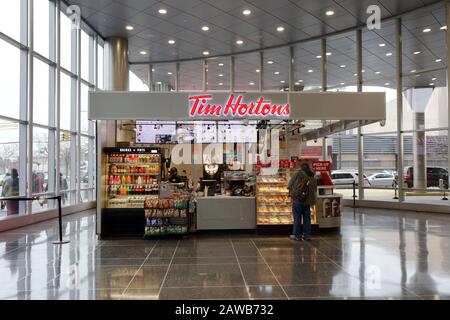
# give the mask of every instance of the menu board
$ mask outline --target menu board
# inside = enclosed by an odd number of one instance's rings
[[[218,143],[257,143],[257,134],[256,123],[252,122],[247,125],[242,124],[242,121],[231,121],[219,123],[218,128]]]
[[[207,144],[212,143],[216,143],[218,142],[217,135],[217,126],[216,122],[212,121],[196,121],[195,124],[194,130],[195,134],[195,143],[202,143]]]
[[[193,142],[195,137],[195,122],[191,121],[187,121],[185,122],[178,122],[176,128],[176,141],[178,144],[189,143],[189,144]]]
[[[156,143],[158,144],[173,143],[176,132],[176,128],[174,123],[172,124],[166,122],[154,121],[136,121],[136,143],[145,143],[149,144]]]

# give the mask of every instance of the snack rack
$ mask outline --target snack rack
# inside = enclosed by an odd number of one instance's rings
[[[187,236],[189,228],[188,212],[190,195],[180,190],[167,197],[151,196],[146,197],[144,206],[145,210],[145,230],[144,237],[147,238],[171,236]]]

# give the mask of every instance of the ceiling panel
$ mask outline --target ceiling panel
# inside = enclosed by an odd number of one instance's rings
[[[202,51],[207,50],[213,55],[231,54],[294,42],[312,37],[316,37],[358,25],[367,19],[366,7],[372,4],[379,5],[385,18],[441,1],[424,0],[234,0],[68,0],[70,4],[80,4],[83,18],[104,37],[117,36],[128,37],[130,62],[150,62],[181,59],[203,58]],[[423,10],[409,13],[403,19],[404,73],[414,70],[443,68],[446,64],[445,32],[438,29],[445,24],[445,7],[440,3]],[[363,31],[363,53],[364,79],[371,83],[395,85],[395,41],[394,26],[392,22],[383,22],[381,30]],[[327,50],[333,53],[328,59],[329,86],[355,82],[354,74],[356,69],[354,34],[331,37],[327,42]],[[321,61],[315,57],[321,53],[320,41],[295,45],[295,81],[304,80],[305,89],[320,88],[321,80]],[[236,64],[239,68],[239,78],[235,81],[245,90],[257,90],[258,75],[255,71],[258,67],[259,57],[257,53],[236,57]],[[265,83],[272,88],[283,88],[282,82],[287,71],[288,50],[284,49],[265,51],[265,59],[273,59],[277,65],[268,66],[267,71],[277,67],[281,75],[265,74]],[[192,81],[186,86],[194,90],[198,89],[203,77],[201,70],[196,70],[201,63],[192,63],[182,68],[188,73],[182,76],[184,81]],[[222,79],[211,78],[211,86],[218,90],[229,83],[228,68]],[[411,74],[404,82],[408,85],[429,82],[431,78]],[[159,74],[162,81],[173,82],[168,75]],[[217,66],[211,65],[210,74],[220,72]],[[329,9],[336,13],[330,17],[324,14]],[[161,8],[168,10],[165,16],[157,12]],[[436,71],[436,83],[444,81]],[[134,31],[125,30],[125,25],[133,25]],[[244,45],[236,45],[236,39],[243,39]],[[203,25],[209,25],[209,31],[201,31]],[[167,44],[168,39],[177,40],[174,45]],[[245,8],[252,13],[247,16],[242,13]],[[275,29],[280,25],[285,29],[281,33]],[[422,32],[425,27],[433,29],[428,33]],[[138,70],[139,75],[145,77],[145,71]],[[143,50],[147,51],[146,56],[139,53]],[[440,57],[444,61],[436,62]],[[390,57],[385,55],[392,52]]]

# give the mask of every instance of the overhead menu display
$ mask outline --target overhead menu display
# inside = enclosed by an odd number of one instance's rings
[[[257,135],[256,122],[252,121],[249,125],[242,124],[242,121],[229,121],[227,122],[219,123],[218,128],[218,143],[257,143]]]
[[[157,121],[136,121],[136,143],[149,143],[147,144],[155,143],[159,144],[172,143],[175,141],[176,127],[174,123],[172,124],[165,122],[165,123]]]
[[[195,138],[195,143],[202,143],[206,144],[213,143],[217,143],[217,125],[215,121],[196,121],[195,128],[194,126]]]

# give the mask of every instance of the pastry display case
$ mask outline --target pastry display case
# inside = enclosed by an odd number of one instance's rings
[[[288,191],[288,182],[295,169],[280,169],[276,175],[260,175],[257,177],[256,196],[256,208],[257,226],[258,230],[268,229],[270,228],[276,232],[277,227],[282,233],[292,232],[293,219],[292,212],[292,203]],[[315,206],[311,207],[311,225],[317,225],[317,218]]]

